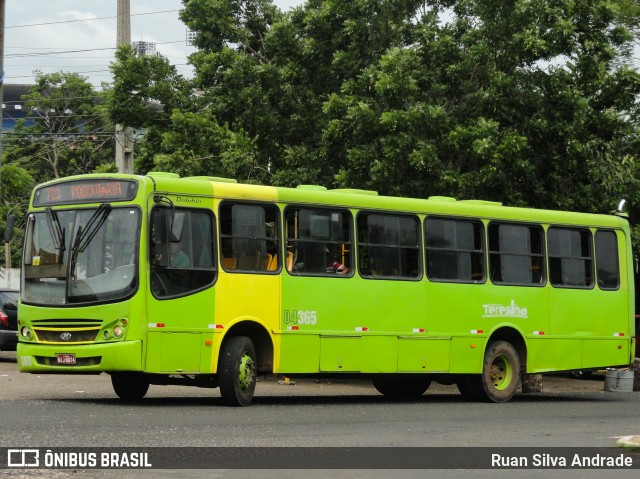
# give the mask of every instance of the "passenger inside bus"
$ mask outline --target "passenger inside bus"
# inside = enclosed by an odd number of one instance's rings
[[[348,274],[350,270],[347,266],[341,263],[336,255],[331,254],[328,247],[320,243],[308,243],[298,250],[297,258],[292,270],[294,272],[317,273],[333,273],[343,275]]]
[[[190,263],[190,259],[188,255],[182,250],[182,246],[181,242],[170,242],[170,266],[177,268],[185,268],[189,267]]]

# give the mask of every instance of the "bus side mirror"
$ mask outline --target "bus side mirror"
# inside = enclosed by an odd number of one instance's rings
[[[11,212],[10,212],[7,218],[6,225],[4,233],[4,242],[8,244],[11,240],[13,236],[13,229],[15,221],[15,215]]]

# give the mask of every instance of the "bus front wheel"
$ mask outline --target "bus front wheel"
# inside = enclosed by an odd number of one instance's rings
[[[235,336],[226,340],[222,346],[218,371],[220,392],[224,403],[230,406],[247,406],[251,403],[255,390],[257,375],[257,369],[255,348],[251,339],[244,336]]]
[[[150,383],[146,376],[142,373],[132,372],[117,372],[111,373],[111,379],[114,390],[118,397],[124,400],[133,401],[142,399],[146,394],[149,388]]]

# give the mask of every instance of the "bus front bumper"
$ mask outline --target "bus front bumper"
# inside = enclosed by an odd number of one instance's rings
[[[121,341],[123,342],[106,343],[87,345],[49,345],[26,343],[19,342],[17,346],[17,361],[20,372],[59,373],[65,374],[84,373],[96,373],[114,371],[142,371],[142,341]]]

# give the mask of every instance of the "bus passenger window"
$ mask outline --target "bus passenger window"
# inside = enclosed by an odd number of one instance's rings
[[[157,298],[172,297],[191,293],[202,289],[212,284],[215,278],[213,231],[213,217],[209,211],[180,209],[155,208],[152,214],[150,246],[151,252],[151,291]]]
[[[588,230],[553,227],[549,227],[547,234],[549,263],[549,278],[552,285],[558,287],[589,288],[593,286],[593,263],[591,241],[591,234]]]
[[[544,271],[543,231],[540,226],[490,223],[488,232],[490,260],[490,275],[492,283],[501,284],[543,286],[545,278]]]
[[[350,276],[353,268],[352,263],[351,216],[348,211],[313,208],[304,208],[288,207],[285,212],[286,260],[286,269],[293,275],[327,275],[339,277]]]
[[[278,211],[274,205],[265,205],[224,202],[220,208],[220,229],[221,263],[224,270],[232,272],[277,272],[279,256]]]
[[[430,280],[439,281],[451,281],[469,283],[479,283],[485,280],[485,258],[483,240],[484,232],[482,223],[477,221],[448,219],[430,217],[425,220],[425,235],[427,274]]]
[[[599,288],[605,290],[617,290],[620,285],[620,280],[619,263],[617,241],[616,232],[610,231],[598,230],[595,234],[595,248],[596,260],[597,280]]]
[[[383,214],[366,214],[360,213],[357,220],[358,230],[358,253],[360,273],[363,277],[378,278],[407,279],[419,279],[421,274],[419,222],[418,217]]]

